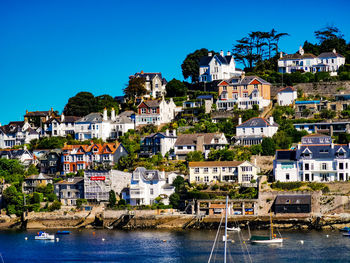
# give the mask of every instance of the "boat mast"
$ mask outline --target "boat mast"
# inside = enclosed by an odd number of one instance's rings
[[[228,206],[228,195],[226,198],[225,216],[225,239],[224,254],[224,263],[226,263],[227,246],[227,222],[228,212],[227,214]]]
[[[272,218],[271,209],[270,211],[270,221],[271,235],[271,239],[273,239],[273,227]]]

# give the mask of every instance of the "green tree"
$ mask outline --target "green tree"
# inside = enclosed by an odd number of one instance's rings
[[[93,94],[89,92],[79,92],[79,93],[69,99],[67,104],[65,106],[64,110],[64,114],[67,116],[83,116],[87,115],[92,112],[96,112],[97,110],[97,105],[96,100]]]
[[[53,212],[51,211],[60,210],[61,206],[62,205],[60,201],[55,200],[55,202],[54,200],[50,206],[48,206],[48,211]]]
[[[35,175],[39,174],[39,172],[35,165],[33,164],[31,164],[28,168],[26,174],[29,175]]]
[[[181,176],[177,176],[174,180],[172,184],[175,188],[175,192],[178,192],[176,193],[180,192],[180,190],[184,187],[185,183],[185,181],[183,177]]]
[[[185,80],[186,79],[191,78],[192,83],[198,81],[199,79],[199,75],[200,59],[205,56],[208,56],[208,50],[204,48],[197,50],[187,55],[181,66],[183,75]],[[212,51],[212,55],[216,54],[214,53],[216,52]]]
[[[119,113],[119,106],[112,96],[108,95],[104,94],[106,95],[101,95],[96,97],[97,111],[102,112],[104,109],[105,108],[110,112],[113,107],[115,111],[115,115]]]
[[[321,110],[320,115],[321,118],[326,119],[332,119],[336,116],[336,112],[331,110],[326,109],[322,109],[324,110]]]
[[[18,216],[20,216],[23,211],[23,194],[13,185],[12,185],[8,187],[3,191],[3,200],[8,214],[15,214]]]
[[[172,193],[174,194],[170,195],[169,200],[170,206],[171,204],[174,208],[178,208],[179,207],[180,199],[180,195],[177,193]]]
[[[189,162],[193,162],[204,161],[204,157],[202,152],[200,151],[191,151],[193,152],[189,152],[186,157],[186,161]]]
[[[262,147],[262,155],[267,156],[272,156],[274,155],[276,150],[276,146],[274,141],[273,139],[269,137],[265,137],[262,141],[261,145]]]
[[[186,96],[187,92],[187,86],[182,82],[174,78],[166,84],[166,93],[168,97],[179,97]]]
[[[115,207],[116,203],[117,199],[116,201],[116,195],[114,190],[110,190],[109,195],[109,206],[111,207]]]
[[[131,100],[135,101],[137,97],[139,97],[144,95],[148,92],[147,91],[145,87],[145,79],[141,77],[136,77],[130,79],[128,84],[124,91],[125,96]]]

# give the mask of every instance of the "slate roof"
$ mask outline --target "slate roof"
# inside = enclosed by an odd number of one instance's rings
[[[296,89],[290,86],[283,88],[278,91],[278,93],[287,92],[292,92],[296,91]]]
[[[211,144],[211,141],[215,138],[219,139],[220,138],[222,137],[222,133],[200,133],[196,134],[183,134],[179,135],[176,141],[175,146],[188,145],[195,145],[199,136],[204,136],[204,144],[206,145]]]
[[[161,80],[162,78],[163,80],[162,75],[160,72],[150,73],[138,72],[140,73],[136,73],[132,76],[131,77],[131,78],[136,77],[141,77],[146,78],[148,76],[151,81],[154,77],[159,76]]]
[[[279,127],[279,126],[275,121],[272,126],[268,121],[263,118],[258,117],[254,117],[241,124],[237,126],[237,128],[254,127]]]
[[[0,151],[0,156],[8,156],[10,159],[17,158],[21,157],[23,154],[28,153],[31,155],[31,154],[28,150],[20,149],[14,149],[16,150],[11,149],[9,150],[4,150]]]
[[[209,100],[213,98],[213,95],[200,95],[199,97],[198,95],[196,99],[200,99]]]
[[[223,80],[223,81],[228,82],[229,85],[233,86],[248,85],[255,79],[259,81],[260,83],[268,85],[272,85],[270,83],[263,79],[257,76],[244,76],[243,78],[239,77],[233,77],[227,80]]]
[[[284,60],[297,59],[312,58],[316,58],[316,56],[310,53],[304,53],[304,55],[302,55],[297,52],[298,53],[290,54],[286,54],[281,58],[278,60]]]
[[[298,159],[302,158],[302,154],[305,150],[309,150],[311,153],[311,158],[314,159],[333,159],[337,157],[337,153],[341,148],[345,150],[344,158],[350,158],[350,150],[348,146],[346,145],[339,145],[335,144],[332,149],[332,145],[301,145],[299,150],[298,148],[297,153],[297,159]]]
[[[161,102],[161,100],[144,100],[143,103],[145,103],[146,106],[151,108],[156,107],[158,107]],[[141,101],[141,103],[140,106],[142,103]]]
[[[204,162],[189,162],[189,167],[216,167],[220,166],[227,167],[236,167],[240,165],[246,161],[206,161]]]
[[[54,120],[55,120],[60,123],[68,123],[72,123],[80,119],[81,119],[81,117],[73,116],[64,116],[64,120],[61,122],[61,117],[52,117],[44,123],[50,123]]]
[[[55,184],[56,186],[56,184],[61,185],[72,185],[80,183],[83,183],[84,179],[83,177],[76,177],[74,178],[70,178],[73,180],[62,180]]]
[[[137,167],[134,172],[133,174],[138,173],[140,173],[140,175],[144,181],[157,181],[161,180],[160,173],[160,171],[156,170],[147,170],[146,168],[142,167]]]
[[[275,202],[276,205],[291,205],[306,204],[311,205],[311,195],[277,195]]]
[[[169,133],[169,136],[167,136],[165,132],[159,132],[155,133],[152,133],[144,137],[145,138],[150,138],[154,137],[161,136],[169,138],[177,138],[177,136],[174,136],[173,133]]]
[[[342,54],[331,52],[325,52],[321,53],[318,57],[319,58],[335,58],[339,57],[344,58],[344,56],[340,55]]]
[[[103,114],[98,112],[96,113],[91,113],[81,118],[76,121],[78,123],[82,122],[95,123],[101,122],[103,118]]]
[[[25,180],[52,180],[52,177],[47,176],[41,173],[38,175],[32,175],[25,178]]]
[[[48,116],[52,114],[52,111],[32,111],[34,112],[29,112],[25,114],[25,117],[43,117]]]
[[[233,58],[233,56],[232,55],[228,56],[222,56],[218,54],[214,54],[213,56],[204,56],[200,58],[200,66],[208,66],[208,65],[213,58],[216,57],[220,62],[220,63],[228,65],[231,61]]]
[[[296,151],[294,150],[277,150],[276,153],[276,160],[286,160],[295,161],[296,159]]]

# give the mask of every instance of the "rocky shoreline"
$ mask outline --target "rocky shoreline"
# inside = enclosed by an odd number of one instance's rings
[[[124,229],[128,230],[141,229],[217,229],[222,216],[199,216],[175,213],[159,214],[157,211],[151,210],[149,211],[104,211],[100,213],[82,212],[29,213],[27,216],[22,218],[19,217],[0,215],[0,229],[39,229],[43,230],[48,229],[96,229],[100,228],[113,229]],[[312,215],[273,215],[273,222],[274,226],[280,229],[315,230],[326,230],[339,229],[350,225],[350,214],[320,215]],[[229,227],[239,225],[242,229],[247,229],[249,224],[250,229],[268,229],[270,226],[270,215],[258,216],[232,216],[228,218]]]

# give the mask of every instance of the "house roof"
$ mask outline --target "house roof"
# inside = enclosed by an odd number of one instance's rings
[[[50,177],[41,173],[37,175],[32,175],[25,178],[25,180],[29,180],[27,179],[32,180],[52,180],[52,177]]]
[[[254,127],[279,127],[279,125],[275,122],[273,122],[272,126],[268,121],[263,118],[259,117],[255,117],[248,120],[237,126],[237,128]]]
[[[103,119],[103,114],[98,112],[94,112],[96,113],[91,113],[77,120],[76,122],[81,122],[96,123],[101,122]]]
[[[311,195],[277,195],[275,202],[276,205],[293,205],[304,204],[311,205]]]
[[[231,61],[233,58],[233,56],[232,55],[228,56],[222,56],[219,54],[215,54],[212,56],[204,56],[200,58],[200,66],[207,66],[213,58],[217,58],[220,62],[220,63],[228,65]]]
[[[293,92],[297,90],[293,87],[289,86],[284,88],[283,88],[278,91],[278,93],[287,92]]]
[[[229,167],[236,167],[245,162],[243,161],[206,161],[204,162],[189,162],[189,167],[216,167],[220,166]]]
[[[319,58],[334,58],[339,57],[344,58],[344,56],[338,53],[334,52],[325,52],[321,53],[318,57]]]
[[[220,85],[221,85],[222,82],[225,82],[232,86],[248,85],[252,83],[255,80],[259,81],[262,84],[271,85],[270,83],[263,79],[257,76],[253,76],[254,75],[250,76],[244,76],[243,78],[241,77],[233,77],[227,80],[219,81],[221,82],[217,84]]]
[[[211,141],[216,138],[218,139],[222,137],[223,135],[223,133],[199,133],[197,134],[183,134],[179,135],[176,141],[175,146],[188,145],[195,145],[198,139],[198,137],[203,136],[204,138],[204,144],[211,144]]]
[[[162,75],[160,72],[148,73],[146,73],[142,71],[138,73],[133,74],[135,75],[130,76],[131,78],[136,77],[141,77],[146,78],[148,76],[151,81],[154,77],[159,76],[161,80],[162,78],[163,80]]]
[[[145,138],[149,138],[161,136],[162,137],[173,138],[177,138],[177,136],[174,136],[173,133],[169,133],[168,137],[165,132],[158,132],[156,133],[152,133],[144,137]]]
[[[67,180],[62,180],[55,184],[68,185],[73,185],[78,183],[82,183],[84,180],[84,178],[82,177],[74,177],[76,178],[71,178]]]
[[[50,123],[54,120],[55,120],[60,123],[72,123],[80,119],[81,119],[81,117],[75,116],[64,116],[64,120],[62,121],[61,122],[61,117],[57,116],[59,117],[52,117],[48,120],[44,122],[46,123]]]
[[[25,115],[25,117],[43,117],[51,115],[53,111],[33,111],[31,112],[27,112]]]
[[[64,150],[70,151],[75,150],[79,151],[78,150],[80,147],[85,153],[87,152],[91,152],[95,154],[113,154],[121,145],[123,148],[123,145],[117,141],[113,143],[96,144],[94,143],[90,145],[66,145],[61,149]],[[96,148],[97,150],[97,151],[95,150]]]
[[[296,159],[296,151],[294,150],[277,150],[276,153],[276,160],[286,160],[295,161]]]
[[[158,170],[147,170],[146,168],[142,167],[137,167],[133,173],[133,176],[135,173],[139,173],[143,180],[146,181],[157,181],[161,180],[160,171]]]
[[[299,59],[311,58],[316,58],[316,56],[310,53],[304,53],[302,56],[301,54],[297,52],[298,53],[290,54],[286,54],[281,58],[278,60],[282,60]]]
[[[213,99],[213,95],[199,95],[201,96],[197,96],[197,99],[201,99],[208,100]]]
[[[154,107],[158,107],[161,102],[161,100],[143,100],[145,101],[141,102],[139,106],[142,105],[143,102],[147,107],[153,108]]]
[[[297,159],[299,159],[304,151],[305,151],[311,154],[311,158],[314,159],[332,159],[336,158],[338,153],[340,152],[344,153],[344,157],[346,158],[350,158],[350,150],[348,146],[346,145],[336,145],[338,144],[332,145],[334,146],[327,144],[329,145],[301,145],[299,150],[298,148],[297,153]]]

